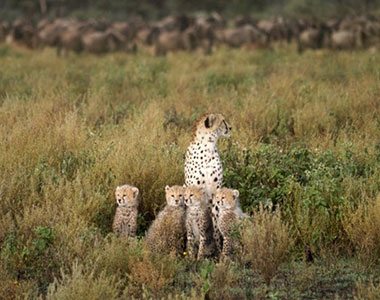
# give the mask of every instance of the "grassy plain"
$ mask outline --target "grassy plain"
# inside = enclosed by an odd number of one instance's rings
[[[218,49],[211,57],[180,52],[161,59],[142,52],[134,56],[119,53],[100,56],[83,55],[58,58],[53,50],[29,51],[0,45],[0,299],[46,297],[50,299],[123,299],[135,298],[286,299],[378,299],[380,292],[380,199],[378,195],[380,188],[380,55],[366,52],[346,52],[316,51],[298,55],[292,47],[274,51]],[[187,259],[148,253],[144,247],[143,238],[145,231],[164,203],[164,186],[183,183],[184,152],[190,140],[193,121],[206,112],[222,112],[234,129],[230,139],[220,141],[220,151],[224,162],[226,186],[240,189],[243,210],[255,215],[253,225],[241,229],[243,250],[235,261],[220,263],[206,260],[195,264]],[[136,185],[141,191],[139,226],[140,241],[125,241],[112,236],[111,227],[115,206],[113,193],[116,186],[125,183]],[[259,208],[259,202],[265,208],[278,207],[271,217],[264,208]],[[276,253],[286,245],[286,255]],[[307,262],[305,256],[311,256],[314,262]]]

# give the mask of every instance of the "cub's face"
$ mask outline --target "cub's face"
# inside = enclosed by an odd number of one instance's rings
[[[205,116],[198,122],[196,133],[197,135],[208,134],[213,134],[217,136],[218,137],[229,137],[232,128],[231,127],[226,121],[223,115],[221,114],[209,114]]]
[[[138,188],[132,186],[126,185],[122,185],[124,186],[119,186],[116,188],[115,195],[116,201],[119,207],[134,207],[138,206],[138,196],[139,192]]]
[[[239,196],[239,191],[237,190],[230,189],[226,188],[222,188],[217,190],[215,195],[213,199],[213,207],[217,206],[218,207],[222,209],[232,209],[236,208],[238,202]]]
[[[166,197],[167,204],[170,206],[183,206],[184,204],[184,187],[176,185],[171,187],[167,186],[165,187]]]
[[[185,204],[187,207],[197,207],[201,206],[202,202],[206,201],[205,200],[205,194],[203,189],[197,186],[190,186],[185,188],[185,194],[184,198]]]

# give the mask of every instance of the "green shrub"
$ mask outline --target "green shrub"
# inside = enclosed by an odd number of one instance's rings
[[[292,147],[288,149],[283,149],[272,145],[260,144],[256,150],[244,149],[235,144],[230,144],[224,157],[225,173],[225,185],[239,189],[241,197],[241,203],[244,211],[253,211],[260,203],[267,207],[275,207],[279,204],[282,208],[284,217],[303,243],[309,245],[322,245],[332,243],[343,233],[341,220],[348,203],[354,204],[357,200],[352,184],[362,189],[362,181],[376,176],[375,170],[372,165],[373,157],[367,161],[363,161],[349,149],[345,149],[342,154],[335,154],[331,151],[313,152],[305,147]],[[351,184],[350,191],[346,188]],[[372,193],[371,188],[367,193]]]
[[[53,279],[54,274],[59,270],[58,258],[54,250],[53,244],[55,237],[55,235],[52,228],[41,226],[37,226],[30,232],[31,236],[20,236],[15,233],[9,233],[6,237],[1,250],[1,260],[4,261],[7,272],[18,278],[25,280],[31,279],[37,282],[41,290],[44,290],[49,282]]]

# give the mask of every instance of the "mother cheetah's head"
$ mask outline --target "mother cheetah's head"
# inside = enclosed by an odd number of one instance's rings
[[[212,114],[207,114],[201,117],[196,124],[195,132],[195,136],[211,135],[215,137],[215,138],[222,137],[229,137],[232,128],[231,127],[226,121],[223,115],[221,114],[214,114],[210,113]]]

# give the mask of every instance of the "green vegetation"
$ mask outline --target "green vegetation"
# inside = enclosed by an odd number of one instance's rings
[[[289,299],[376,299],[380,289],[380,237],[379,233],[380,207],[378,193],[380,189],[380,68],[380,55],[367,52],[306,51],[301,57],[293,48],[270,50],[218,49],[211,57],[181,52],[162,58],[153,57],[142,51],[135,56],[118,53],[102,56],[82,55],[59,58],[51,48],[33,52],[0,45],[0,298],[34,298],[43,295],[50,299],[126,299],[130,297],[196,299],[206,296],[213,299]],[[206,112],[221,112],[233,127],[232,137],[219,143],[225,170],[226,186],[239,189],[243,210],[255,216],[253,220],[237,228],[236,236],[242,246],[235,260],[221,263],[207,260],[195,263],[184,257],[149,253],[144,244],[144,233],[165,202],[164,185],[183,184],[184,153],[190,140],[193,121]],[[121,240],[110,232],[115,209],[114,188],[124,182],[137,186],[141,193],[138,240]]]

